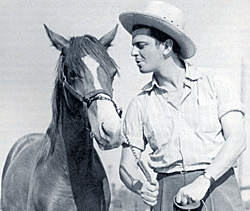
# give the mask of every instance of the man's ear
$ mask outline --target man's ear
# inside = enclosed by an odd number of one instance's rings
[[[164,52],[163,50],[164,55],[166,55],[172,50],[173,46],[173,41],[170,39],[168,39],[163,43],[164,47]]]

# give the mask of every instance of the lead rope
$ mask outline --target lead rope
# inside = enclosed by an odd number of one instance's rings
[[[124,135],[126,139],[127,143],[127,144],[130,148],[135,159],[137,165],[140,169],[146,178],[146,179],[150,184],[152,181],[152,180],[151,176],[146,167],[141,159],[139,159],[133,147],[130,142],[128,137],[127,136],[126,134],[125,136],[125,132],[124,130]],[[151,205],[150,207],[150,211],[153,211],[153,207]]]
[[[207,207],[204,201],[205,200],[201,200],[202,203],[206,211],[208,211]]]
[[[126,136],[124,131],[124,135],[126,139],[127,143],[127,144],[130,148],[135,159],[137,165],[140,169],[146,178],[147,181],[151,183],[152,181],[152,180],[151,176],[146,167],[141,159],[139,159],[133,147],[130,142],[128,136],[127,138],[127,134]]]

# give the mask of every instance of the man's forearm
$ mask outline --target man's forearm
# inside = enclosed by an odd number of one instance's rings
[[[239,134],[237,138],[232,136],[228,138],[223,146],[214,160],[206,170],[216,180],[222,176],[227,170],[233,166],[246,147],[245,138],[244,134]]]
[[[120,177],[122,181],[128,189],[135,193],[139,194],[139,192],[141,189],[143,184],[142,183],[140,180],[141,179],[134,178],[123,165],[120,165],[119,171],[120,175]]]

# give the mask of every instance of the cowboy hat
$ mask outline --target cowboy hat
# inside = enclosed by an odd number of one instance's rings
[[[144,25],[155,28],[165,33],[170,36],[179,44],[180,48],[180,52],[179,56],[184,59],[188,59],[192,57],[196,52],[196,45],[191,39],[184,31],[184,18],[181,10],[172,5],[167,3],[163,1],[150,1],[147,6],[145,12],[134,11],[121,13],[119,16],[119,19],[124,28],[132,35],[132,29],[134,25]]]

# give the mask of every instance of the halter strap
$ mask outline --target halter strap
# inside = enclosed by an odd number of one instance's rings
[[[114,106],[119,117],[121,118],[122,113],[122,109],[120,108],[118,109],[116,104],[112,99],[110,95],[106,90],[102,89],[97,89],[90,92],[84,96],[83,96],[76,91],[67,81],[65,76],[63,72],[63,88],[66,102],[69,108],[70,108],[66,91],[65,90],[65,86],[69,92],[75,97],[83,103],[85,103],[87,104],[87,108],[89,108],[92,103],[93,102],[97,100],[108,100],[112,102]],[[103,94],[109,96],[107,97],[101,96],[100,94]]]

